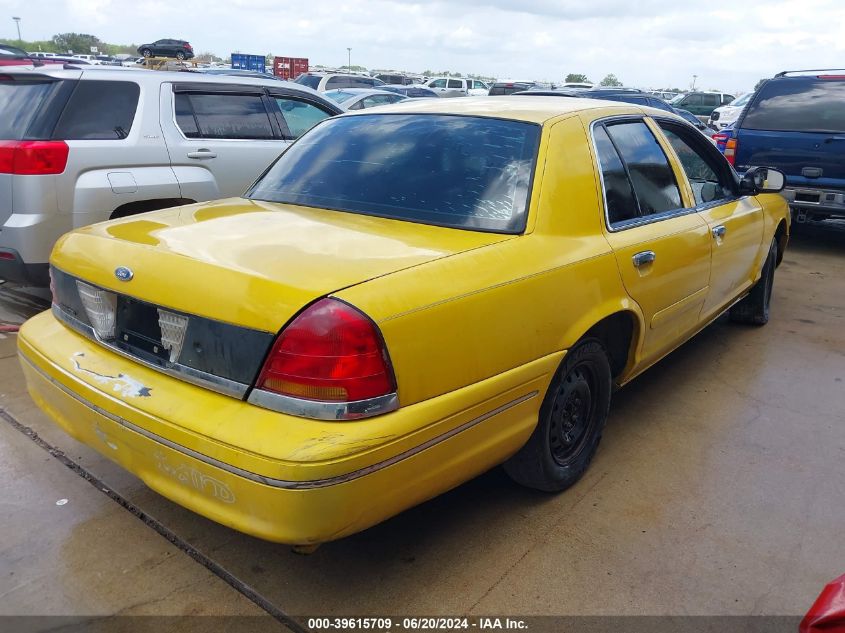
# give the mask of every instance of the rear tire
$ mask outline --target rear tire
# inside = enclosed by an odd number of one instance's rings
[[[180,51],[178,51],[175,56],[176,56],[176,59],[180,60],[184,60],[185,58],[185,53]]]
[[[732,307],[729,312],[730,320],[737,323],[757,325],[765,325],[769,320],[771,296],[774,278],[774,272],[777,265],[777,243],[773,239],[760,278],[746,297]]]
[[[573,347],[567,354],[551,383],[541,406],[537,427],[525,445],[504,464],[504,469],[513,480],[525,486],[549,492],[558,492],[570,487],[580,479],[594,456],[602,435],[609,409],[612,377],[606,348],[598,339],[585,339]]]
[[[144,58],[148,58],[152,57],[152,53],[151,49],[147,48],[146,48],[141,51],[142,55]]]

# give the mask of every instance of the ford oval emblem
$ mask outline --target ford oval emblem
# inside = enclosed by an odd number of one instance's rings
[[[117,279],[124,282],[129,281],[133,278],[134,274],[132,270],[126,267],[121,266],[115,269],[114,273]]]

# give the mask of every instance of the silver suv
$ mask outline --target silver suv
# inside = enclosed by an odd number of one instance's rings
[[[288,145],[320,120],[342,112],[338,106],[315,91],[299,85],[276,80],[143,70],[38,69],[34,70],[6,69],[0,77],[0,210],[0,279],[44,286],[48,281],[48,259],[55,240],[70,229],[105,220],[177,205],[240,195]]]

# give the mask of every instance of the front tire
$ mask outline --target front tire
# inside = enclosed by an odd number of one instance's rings
[[[755,325],[765,325],[769,319],[771,298],[775,269],[777,265],[777,243],[773,239],[760,278],[746,297],[732,307],[729,312],[730,320],[734,322]]]
[[[513,480],[525,486],[549,492],[558,492],[570,487],[580,479],[594,456],[602,435],[609,409],[612,377],[607,352],[603,344],[597,339],[586,339],[577,344],[568,352],[550,385],[540,410],[538,425],[525,445],[504,464],[504,469]]]

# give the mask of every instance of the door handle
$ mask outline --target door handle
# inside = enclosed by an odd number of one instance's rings
[[[633,255],[632,260],[634,266],[638,268],[646,264],[654,262],[656,258],[656,254],[652,251],[643,251]]]
[[[216,158],[217,154],[207,149],[202,149],[186,153],[188,158],[197,159],[211,159]]]
[[[727,231],[726,227],[723,225],[719,225],[712,228],[712,234],[714,238],[723,238]]]

